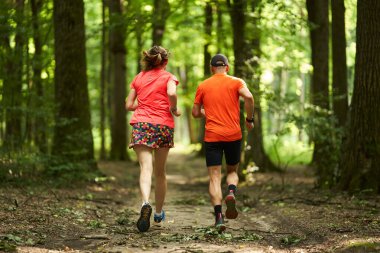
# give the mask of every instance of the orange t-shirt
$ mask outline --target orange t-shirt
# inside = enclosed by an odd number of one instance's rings
[[[242,138],[240,122],[239,90],[247,85],[242,79],[227,75],[228,74],[218,73],[199,84],[196,94],[194,103],[197,104],[203,105],[206,117],[205,134],[204,141],[208,142],[231,141],[235,141]]]
[[[153,124],[162,124],[174,128],[174,120],[170,110],[170,105],[167,93],[167,84],[169,80],[173,80],[178,85],[178,79],[172,74],[162,69],[152,69],[154,70],[140,72],[134,79],[130,85],[130,89],[135,89],[137,96],[138,106],[134,112],[130,122],[131,125],[138,122],[145,122]]]

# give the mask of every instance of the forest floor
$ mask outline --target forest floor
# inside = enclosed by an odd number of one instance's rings
[[[152,222],[150,230],[145,233],[138,232],[135,223],[139,215],[140,201],[137,177],[139,172],[137,162],[99,162],[99,168],[109,177],[106,181],[84,185],[69,185],[58,188],[41,183],[37,186],[16,187],[5,184],[0,187],[0,252],[44,253],[51,252],[159,252],[192,253],[215,252],[231,253],[246,252],[380,252],[380,197],[362,193],[354,196],[336,192],[316,190],[314,186],[314,179],[310,170],[306,167],[290,168],[285,174],[271,173],[255,173],[253,183],[239,185],[237,197],[240,212],[237,220],[227,220],[227,230],[222,234],[218,234],[213,227],[214,220],[208,194],[208,178],[204,160],[188,154],[178,153],[174,152],[169,155],[167,170],[168,177],[168,192],[165,208],[168,218],[163,224],[157,225]],[[154,190],[150,199],[154,200]]]

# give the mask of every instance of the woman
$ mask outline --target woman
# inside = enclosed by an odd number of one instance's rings
[[[167,188],[165,167],[169,149],[173,147],[174,123],[173,115],[179,117],[180,113],[177,107],[176,85],[178,85],[178,81],[176,77],[165,70],[168,62],[168,54],[167,50],[159,46],[153,46],[150,50],[144,51],[141,63],[143,70],[135,77],[130,86],[130,91],[126,100],[126,109],[134,112],[130,122],[132,126],[132,135],[129,147],[134,149],[137,155],[140,166],[140,189],[143,203],[141,209],[140,216],[137,222],[137,227],[139,231],[144,232],[148,230],[150,226],[150,217],[153,209],[149,203],[149,197],[151,188],[153,168],[153,161],[154,159],[155,187],[155,200],[156,208],[154,216],[154,221],[158,223],[165,219],[165,213],[163,207]]]

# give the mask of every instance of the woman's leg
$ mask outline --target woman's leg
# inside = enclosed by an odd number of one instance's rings
[[[149,198],[151,189],[152,178],[153,166],[153,161],[152,148],[148,147],[144,145],[136,145],[135,144],[134,149],[137,155],[138,160],[140,165],[140,178],[139,180],[141,196],[142,197],[143,203],[148,202],[149,202]]]
[[[155,197],[156,209],[156,213],[160,213],[162,210],[166,194],[167,189],[166,172],[166,162],[169,151],[169,148],[159,148],[155,150],[155,166],[154,170],[155,174]]]

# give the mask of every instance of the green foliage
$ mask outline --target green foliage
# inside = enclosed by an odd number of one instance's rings
[[[324,159],[317,160],[315,165],[317,172],[317,185],[323,188],[330,188],[335,185],[339,176],[337,168],[341,153],[342,138],[344,134],[344,129],[337,127],[337,121],[331,111],[327,111],[315,106],[309,105],[305,108],[306,116],[292,115],[291,118],[299,128],[305,129],[306,132],[312,141],[324,144],[313,152]]]
[[[4,235],[6,236],[1,235],[0,240],[0,251],[3,252],[17,252],[17,246],[19,245],[23,245],[32,246],[36,244],[36,243],[32,238],[28,238],[25,240],[17,235],[11,234]]]
[[[286,236],[282,238],[280,239],[282,240],[280,240],[282,244],[288,245],[292,245],[296,244],[300,242],[305,239],[299,237],[295,235],[289,235],[291,236]]]

